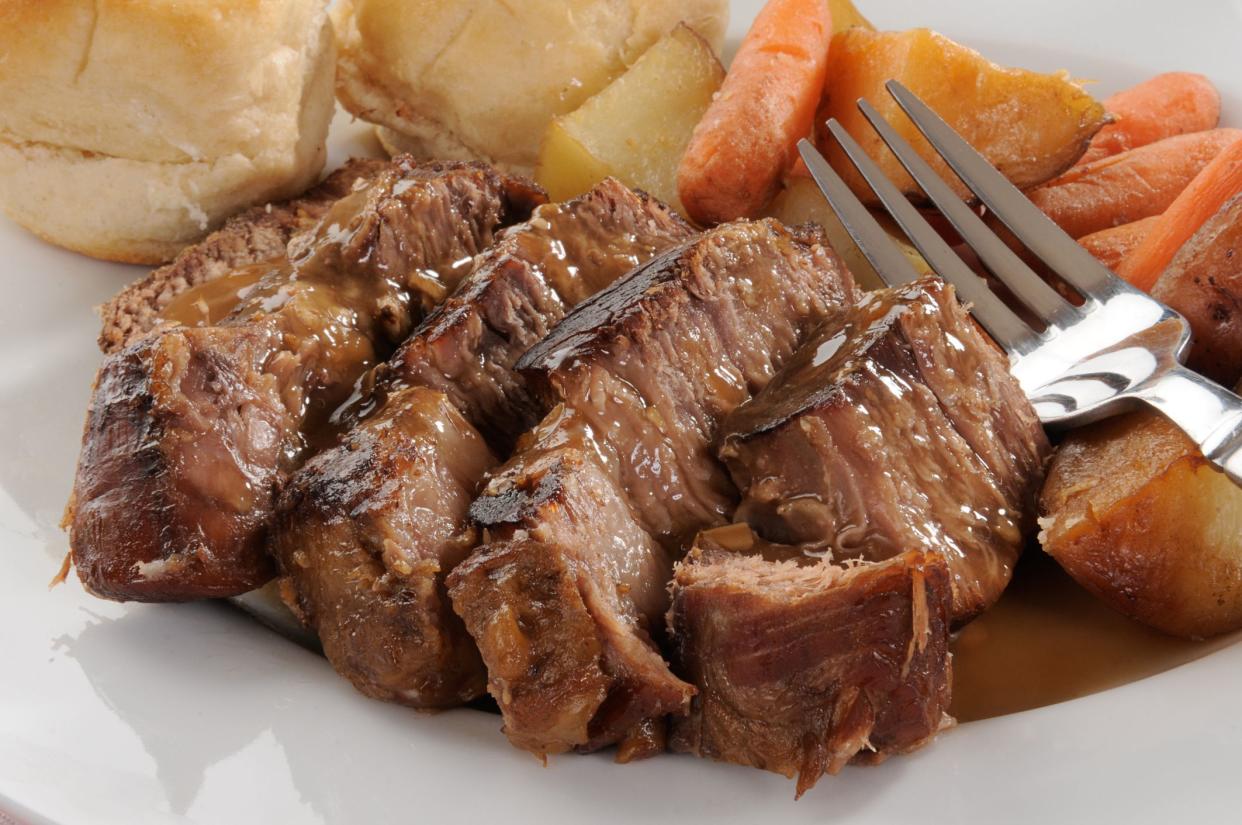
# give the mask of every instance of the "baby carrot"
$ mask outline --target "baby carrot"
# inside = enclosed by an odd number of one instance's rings
[[[1111,270],[1116,271],[1122,260],[1146,238],[1159,216],[1151,216],[1133,222],[1095,232],[1079,239],[1078,243],[1088,250],[1093,256]]]
[[[757,214],[775,194],[782,176],[794,160],[796,141],[811,132],[815,110],[823,89],[828,51],[833,29],[828,0],[769,0],[744,38],[719,93],[696,128],[678,170],[678,194],[690,217],[704,225]]]
[[[1074,238],[1164,212],[1193,178],[1230,144],[1242,137],[1242,130],[1222,128],[1168,138],[1070,170],[1059,178],[1027,192],[1032,201]]]
[[[1116,119],[1096,133],[1087,151],[1077,163],[1082,165],[1169,137],[1211,129],[1218,125],[1221,111],[1220,95],[1209,79],[1197,73],[1172,72],[1159,75],[1104,100],[1104,108]]]
[[[1153,226],[1145,240],[1123,261],[1117,273],[1139,289],[1150,290],[1177,252],[1205,222],[1219,211],[1227,201],[1242,191],[1242,140],[1236,140],[1218,154],[1187,186]]]

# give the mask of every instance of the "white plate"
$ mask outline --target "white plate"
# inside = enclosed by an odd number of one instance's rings
[[[794,803],[791,783],[760,771],[673,755],[619,768],[605,755],[553,759],[549,769],[505,743],[496,717],[468,710],[425,716],[365,699],[332,673],[326,662],[278,637],[227,605],[118,605],[89,598],[74,581],[49,593],[46,588],[67,548],[58,523],[70,486],[90,380],[98,363],[93,308],[139,271],[96,262],[43,245],[6,222],[0,222],[0,433],[0,538],[5,566],[0,577],[0,812],[29,823],[250,822],[732,822],[780,821],[887,823],[906,818],[923,822],[1237,822],[1242,804],[1241,644],[1166,673],[1084,699],[959,727],[919,753],[872,768],[850,768]],[[997,3],[981,0],[926,3],[862,0],[861,5],[881,27],[932,26],[1003,62],[1098,79],[1101,95],[1165,69],[1202,70],[1222,87],[1227,121],[1242,126],[1242,8],[1223,1],[1176,4],[1063,0]],[[341,120],[333,137],[334,161],[369,144],[364,131]],[[734,41],[759,5],[735,1]]]

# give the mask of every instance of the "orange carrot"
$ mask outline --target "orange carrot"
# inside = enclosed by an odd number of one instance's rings
[[[1070,170],[1059,178],[1027,192],[1032,201],[1074,238],[1164,212],[1194,177],[1228,146],[1242,137],[1242,130],[1222,128],[1168,138]]]
[[[1151,216],[1137,221],[1105,229],[1080,238],[1077,242],[1109,269],[1116,271],[1122,260],[1146,238],[1159,216]]]
[[[1139,289],[1150,290],[1176,253],[1204,222],[1217,213],[1228,200],[1242,192],[1242,138],[1234,142],[1212,160],[1186,187],[1155,224],[1144,241],[1123,260],[1117,273]]]
[[[1182,72],[1173,72],[1158,75],[1142,83],[1113,95],[1104,101],[1104,108],[1116,119],[1094,136],[1087,151],[1077,163],[1083,165],[1169,137],[1216,128],[1219,122],[1221,107],[1220,94],[1204,75]]]
[[[811,132],[814,115],[824,84],[828,51],[833,29],[828,0],[769,0],[744,38],[719,93],[696,128],[678,170],[678,194],[690,217],[704,225],[757,214],[773,198],[782,176],[796,156],[795,142]]]

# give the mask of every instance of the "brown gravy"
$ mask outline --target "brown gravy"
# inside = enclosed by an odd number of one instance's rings
[[[159,313],[160,319],[187,326],[204,326],[216,324],[225,318],[246,296],[251,288],[264,276],[280,265],[280,261],[246,266],[195,286],[174,297]]]
[[[952,645],[954,678],[951,714],[961,722],[984,719],[1074,699],[1148,677],[1199,658],[1234,642],[1235,635],[1197,642],[1168,636],[1117,614],[1075,583],[1051,558],[1034,548],[1025,553],[1011,585],[996,605],[962,630]]]
[[[1082,589],[1047,556],[1034,547],[1024,554],[1012,583],[997,604],[958,633],[952,644],[954,677],[951,713],[960,723],[990,718],[1082,697],[1157,674],[1205,656],[1234,642],[1238,634],[1197,642],[1170,637],[1119,615]],[[191,327],[219,323],[250,295],[256,283],[280,264],[268,262],[244,267],[190,289],[175,298],[158,314],[165,320]],[[344,398],[334,396],[316,402],[308,412],[307,430],[312,447],[321,448],[333,441],[338,430],[328,416]],[[360,371],[372,366],[369,360],[359,366]],[[352,388],[342,386],[342,395]]]

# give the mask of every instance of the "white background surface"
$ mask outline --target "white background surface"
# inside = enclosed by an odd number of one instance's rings
[[[0,648],[0,812],[30,823],[260,822],[303,823],[456,822],[897,822],[1242,822],[1242,644],[1143,682],[1058,706],[962,726],[915,755],[825,779],[798,804],[789,781],[760,771],[673,755],[617,768],[607,755],[555,758],[548,768],[506,744],[495,716],[463,710],[430,717],[365,699],[332,673],[326,662],[276,636],[226,605],[118,605],[87,598],[75,580],[49,593],[46,588],[67,548],[57,523],[69,491],[92,374],[98,365],[94,307],[140,271],[99,263],[42,244],[0,219]],[[1231,2],[991,2],[983,0],[932,3],[860,0],[865,12],[882,28],[930,25],[1004,63],[1098,79],[1100,96],[1163,70],[1202,70],[1221,86],[1227,123],[1242,126],[1242,4]],[[338,121],[333,162],[369,144],[363,130]],[[734,2],[734,41],[759,4]]]

